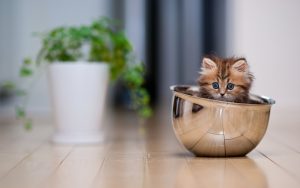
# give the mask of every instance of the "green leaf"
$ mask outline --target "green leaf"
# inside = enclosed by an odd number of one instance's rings
[[[23,60],[23,64],[26,65],[31,65],[32,64],[32,60],[30,58],[26,58]]]
[[[20,72],[20,76],[23,77],[28,77],[32,75],[33,73],[33,71],[29,68],[26,66],[22,66]]]
[[[150,97],[147,91],[146,91],[144,88],[143,93],[140,93],[141,99],[140,98],[140,102],[142,105],[146,105],[150,103]]]
[[[31,130],[32,128],[32,124],[33,124],[31,119],[26,119],[24,123],[24,128],[27,130]]]
[[[17,90],[16,91],[16,95],[19,96],[26,96],[27,94],[27,92],[25,90],[19,89]]]
[[[16,114],[17,118],[21,118],[20,119],[25,117],[26,116],[25,109],[23,107],[17,106],[16,109]]]
[[[139,110],[140,117],[141,115],[143,118],[147,118],[151,117],[152,113],[153,113],[151,108],[149,107],[143,107],[143,108]]]
[[[15,85],[12,81],[6,81],[1,84],[1,88],[5,89],[6,90],[15,90],[16,86]]]

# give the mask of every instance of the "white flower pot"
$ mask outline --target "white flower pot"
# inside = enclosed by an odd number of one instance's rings
[[[109,79],[109,66],[105,63],[70,62],[56,62],[48,66],[48,73],[52,103],[55,127],[55,131],[53,137],[53,142],[58,143],[68,143],[72,144],[77,143],[97,143],[103,141],[103,135],[101,132],[102,119],[105,108],[105,101]]]

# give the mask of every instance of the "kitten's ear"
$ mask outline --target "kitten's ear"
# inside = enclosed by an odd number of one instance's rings
[[[202,69],[206,71],[208,70],[212,70],[217,68],[217,67],[216,63],[212,60],[206,57],[204,57],[202,63]]]
[[[238,72],[243,73],[248,72],[248,64],[246,60],[246,59],[243,58],[238,60],[232,65],[233,70]]]

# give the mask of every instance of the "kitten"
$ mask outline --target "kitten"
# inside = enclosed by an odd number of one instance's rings
[[[224,59],[215,56],[203,57],[202,65],[201,74],[198,80],[198,83],[200,86],[199,96],[207,98],[220,100],[224,101],[242,103],[246,103],[250,102],[249,97],[249,91],[251,87],[254,77],[250,71],[248,64],[245,58],[237,58],[233,57]]]

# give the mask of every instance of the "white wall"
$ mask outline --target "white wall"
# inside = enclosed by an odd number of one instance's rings
[[[299,77],[300,73],[300,11],[300,0],[230,0],[228,6],[228,12],[229,14],[227,36],[228,34],[227,49],[227,55],[241,55],[246,56],[250,64],[252,71],[256,77],[253,92],[261,95],[265,95],[273,97],[279,106],[300,106],[300,81]]]

